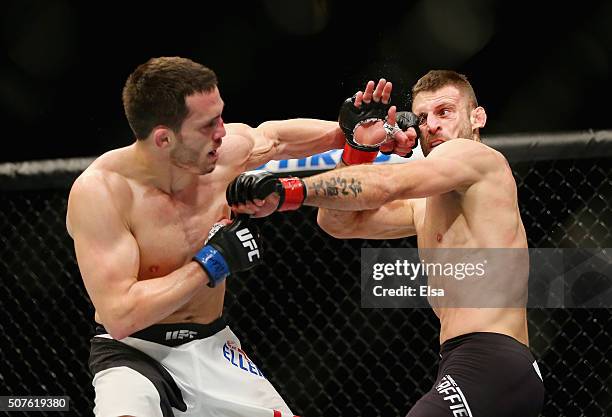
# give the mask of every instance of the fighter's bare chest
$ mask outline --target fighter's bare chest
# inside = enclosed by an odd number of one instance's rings
[[[461,197],[453,193],[429,197],[422,200],[421,204],[415,211],[415,223],[417,230],[417,234],[419,247],[450,247],[461,246],[469,237],[469,228],[463,210]]]
[[[143,279],[166,275],[190,261],[194,253],[201,248],[207,236],[208,232],[214,223],[229,216],[229,209],[225,201],[224,193],[217,193],[210,190],[187,199],[174,199],[164,195],[155,195],[143,199],[133,208],[131,216],[131,223],[132,233],[137,241],[140,251],[140,265],[139,278]]]

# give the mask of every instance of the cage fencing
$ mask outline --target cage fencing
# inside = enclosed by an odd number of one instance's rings
[[[431,388],[438,364],[438,321],[428,309],[362,309],[360,305],[360,251],[362,247],[415,247],[414,238],[382,241],[333,239],[316,226],[316,210],[306,207],[296,212],[275,214],[261,225],[267,250],[265,264],[249,272],[229,278],[225,314],[247,351],[295,411],[301,416],[404,416],[417,399]],[[0,331],[4,337],[0,350],[0,395],[69,395],[71,400],[69,415],[92,416],[93,392],[88,366],[89,340],[94,331],[93,311],[76,265],[72,243],[64,228],[69,185],[88,160],[73,160],[28,164],[6,164],[0,167],[0,318]],[[517,182],[521,212],[531,247],[612,247],[612,135],[608,132],[582,132],[559,137],[530,137],[494,138],[489,142],[509,157]],[[528,312],[531,348],[538,359],[547,391],[543,416],[612,416],[612,309],[533,309]]]

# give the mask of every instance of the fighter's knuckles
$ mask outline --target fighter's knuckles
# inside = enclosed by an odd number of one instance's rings
[[[395,149],[395,145],[394,141],[391,141],[381,145],[380,150],[382,152],[386,152],[393,151],[394,147]]]
[[[410,148],[406,148],[402,147],[402,148],[399,147],[394,149],[395,153],[400,156],[403,156],[411,152],[413,150]]]

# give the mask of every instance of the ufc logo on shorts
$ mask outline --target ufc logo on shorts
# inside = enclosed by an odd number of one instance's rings
[[[248,228],[244,228],[236,232],[236,234],[242,243],[244,247],[250,249],[248,253],[248,258],[251,263],[253,258],[255,256],[260,259],[260,254],[256,242]]]
[[[196,334],[197,336],[197,332],[193,331],[185,330],[177,330],[175,331],[170,331],[166,332],[166,340],[168,340],[187,339],[185,338],[193,339]]]

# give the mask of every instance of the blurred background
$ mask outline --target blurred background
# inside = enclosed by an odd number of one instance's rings
[[[513,132],[543,132],[609,128],[609,98],[612,91],[609,74],[612,63],[612,1],[583,1],[571,7],[559,7],[550,2],[470,0],[379,1],[357,7],[355,2],[314,0],[227,2],[170,2],[155,6],[148,2],[87,2],[64,0],[4,1],[0,18],[0,112],[3,141],[0,162],[76,156],[94,156],[133,141],[122,111],[121,89],[131,70],[153,56],[176,55],[188,57],[214,69],[219,76],[221,92],[226,104],[224,120],[255,125],[269,119],[300,117],[336,119],[339,103],[370,79],[385,77],[395,83],[394,103],[407,105],[407,92],[416,79],[430,69],[449,68],[465,73],[473,84],[480,102],[488,110],[489,122],[483,135]]]

